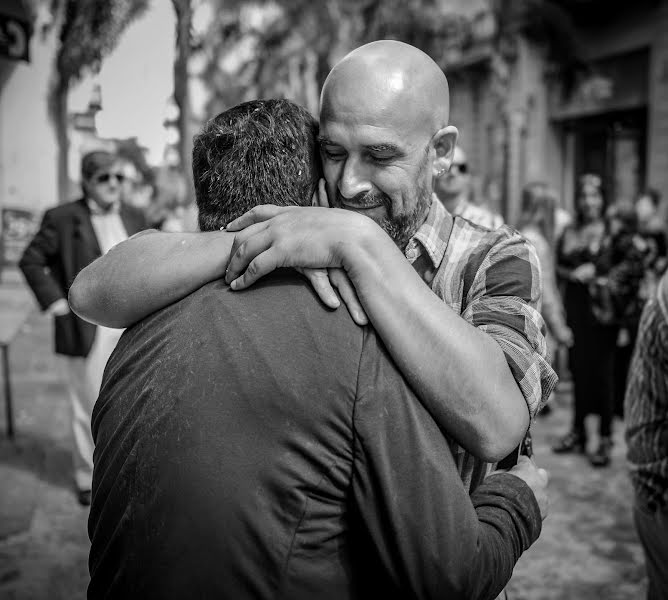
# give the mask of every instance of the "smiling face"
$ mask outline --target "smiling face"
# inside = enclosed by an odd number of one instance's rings
[[[393,50],[406,51],[405,45],[390,47],[388,61],[387,42],[381,44],[385,50],[377,55],[378,46],[370,45],[335,67],[323,88],[320,117],[320,148],[329,201],[332,206],[356,211],[373,219],[403,248],[425,219],[430,205],[435,161],[441,161],[449,149],[438,151],[453,138],[453,131],[442,132],[448,117],[432,105],[432,94],[426,93],[411,74],[411,66],[391,58]],[[447,82],[439,69],[446,93],[440,100],[447,105]],[[411,55],[418,50],[409,46]]]

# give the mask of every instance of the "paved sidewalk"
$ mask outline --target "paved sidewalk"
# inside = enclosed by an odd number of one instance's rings
[[[70,432],[68,401],[60,363],[52,353],[51,324],[49,319],[34,312],[11,347],[16,425],[16,443],[10,444],[4,434],[4,409],[0,418],[0,600],[76,600],[85,597],[87,582],[87,511],[77,504],[71,479]],[[607,469],[593,470],[582,456],[555,456],[549,450],[549,443],[567,429],[569,395],[556,398],[552,415],[538,421],[534,431],[534,448],[539,462],[551,471],[551,509],[540,540],[521,558],[509,587],[509,600],[636,600],[644,597],[642,555],[631,522],[631,489],[626,475],[621,425],[617,424],[613,466]]]

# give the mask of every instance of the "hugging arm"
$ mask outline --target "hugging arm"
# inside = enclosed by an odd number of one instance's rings
[[[533,480],[539,483],[530,487],[512,472],[519,472],[520,465],[507,473],[490,476],[470,497],[463,485],[446,441],[435,422],[417,400],[384,352],[373,345],[375,337],[370,334],[365,342],[354,419],[355,436],[354,463],[352,482],[353,504],[381,563],[401,590],[409,589],[414,598],[494,599],[505,586],[519,557],[539,536],[541,529],[541,512],[538,498],[545,500],[546,475]],[[524,469],[538,471],[526,458]]]
[[[425,284],[394,243],[379,226],[366,217],[338,209],[294,208],[287,210],[261,207],[241,218],[242,225],[263,221],[264,227],[247,236],[242,232],[237,236],[227,276],[233,287],[244,287],[274,268],[295,265],[320,266],[343,266],[354,285],[363,307],[400,369],[440,427],[468,451],[486,462],[498,462],[519,445],[529,426],[530,416],[549,393],[554,382],[554,375],[545,359],[545,343],[541,333],[542,321],[536,307],[540,282],[532,251],[517,235],[489,253],[484,263],[494,268],[481,268],[475,276],[466,311],[461,316],[448,306]],[[515,297],[517,290],[506,281],[514,278],[521,281],[525,297]]]
[[[182,232],[168,233],[151,230],[141,232],[116,246],[85,268],[78,274],[69,291],[69,301],[73,311],[85,320],[100,325],[117,328],[127,327],[158,310],[184,297],[210,281],[224,276],[235,234],[221,231],[186,233]],[[335,287],[356,322],[365,326],[367,319],[350,281],[343,270],[338,269],[298,269],[308,280],[325,305],[336,309],[340,303]]]
[[[120,328],[129,326],[159,309],[180,299],[210,281],[224,275],[234,235],[221,232],[189,233],[165,233],[151,230],[142,232],[119,244],[82,270],[77,276],[69,291],[69,301],[73,311],[86,320],[99,325]]]

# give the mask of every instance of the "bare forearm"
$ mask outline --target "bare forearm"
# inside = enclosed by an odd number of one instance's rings
[[[468,323],[446,305],[428,288],[392,241],[379,230],[379,235],[373,230],[343,256],[343,261],[369,318],[385,343],[394,359],[438,424],[465,448],[483,460],[494,462],[504,457],[519,444],[530,422],[526,402],[511,373],[502,351],[492,338]]]
[[[221,232],[193,233],[170,233],[152,232],[147,234],[134,237],[118,245],[80,272],[70,289],[69,300],[73,310],[81,317],[91,322],[110,327],[127,327],[155,311],[177,301],[209,281],[223,276],[234,235]]]

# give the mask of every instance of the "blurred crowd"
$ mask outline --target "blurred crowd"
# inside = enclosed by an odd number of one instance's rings
[[[514,225],[535,247],[543,274],[542,314],[547,330],[547,343],[561,382],[573,382],[573,417],[571,429],[552,447],[555,453],[585,452],[594,467],[606,467],[610,462],[613,418],[624,418],[624,398],[631,359],[644,306],[656,293],[658,283],[668,264],[666,234],[659,192],[651,188],[644,189],[634,198],[615,203],[607,202],[605,183],[598,173],[586,173],[579,177],[571,213],[563,207],[570,204],[545,182],[530,182],[523,188],[518,221]],[[486,227],[497,228],[504,224],[503,218],[489,207],[498,205],[493,181],[487,181],[484,195],[476,197],[465,152],[458,146],[451,170],[435,187],[436,194],[450,212]],[[589,445],[585,420],[590,415],[598,416],[598,439]],[[550,414],[551,406],[546,404],[540,415]]]

